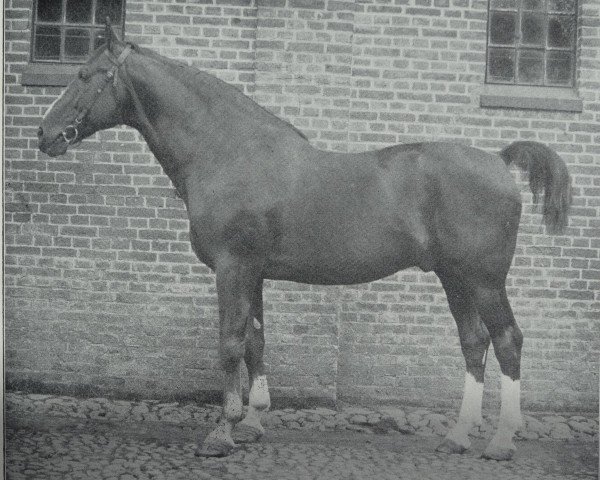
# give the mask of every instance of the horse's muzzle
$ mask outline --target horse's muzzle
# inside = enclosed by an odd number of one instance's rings
[[[38,129],[38,147],[40,151],[51,157],[55,157],[63,154],[67,151],[69,144],[63,134],[63,131],[51,134],[45,130],[41,125]]]

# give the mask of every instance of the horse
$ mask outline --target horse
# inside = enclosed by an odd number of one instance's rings
[[[458,421],[437,448],[439,452],[462,453],[470,448],[469,430],[480,423],[485,365],[490,341],[501,369],[501,404],[498,428],[482,455],[486,459],[509,460],[516,450],[512,437],[521,426],[520,391],[520,364],[523,336],[512,313],[504,284],[513,258],[522,207],[521,195],[508,166],[513,163],[527,173],[535,201],[544,189],[543,220],[550,233],[559,233],[566,227],[571,200],[570,179],[565,162],[550,148],[537,142],[517,141],[495,154],[460,144],[437,142],[402,144],[364,153],[339,153],[319,150],[296,128],[267,111],[237,89],[207,73],[119,39],[107,21],[105,45],[99,47],[43,118],[38,133],[40,150],[53,158],[97,131],[123,124],[138,129],[186,205],[192,248],[199,260],[215,271],[219,318],[219,358],[224,378],[222,415],[216,427],[198,445],[198,456],[226,456],[242,442],[257,441],[264,432],[260,419],[271,404],[264,364],[263,280],[267,279],[326,285],[346,285],[374,281],[411,266],[434,272],[440,280],[458,330],[466,367],[463,396]],[[249,375],[249,406],[244,419],[240,375],[243,358]]]

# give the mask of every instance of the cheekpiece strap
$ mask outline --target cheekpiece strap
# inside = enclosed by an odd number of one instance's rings
[[[117,58],[107,49],[105,52],[109,59],[114,65],[118,67],[122,65],[127,57],[130,53],[132,49],[132,45],[131,44],[127,44],[125,48]]]

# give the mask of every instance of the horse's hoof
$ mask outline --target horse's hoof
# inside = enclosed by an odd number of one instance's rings
[[[448,438],[445,438],[442,442],[436,449],[437,453],[438,452],[450,454],[462,454],[467,451],[468,447],[463,446]]]
[[[490,444],[482,454],[482,458],[493,460],[502,461],[507,461],[512,459],[515,452],[517,448],[511,447],[507,447],[491,446]]]
[[[232,451],[236,449],[237,445],[233,445],[229,443],[225,442],[216,442],[204,442],[201,447],[200,445],[195,453],[195,456],[202,457],[224,457],[229,455]]]
[[[241,422],[235,425],[233,430],[232,435],[234,442],[239,443],[250,443],[254,442],[258,440],[263,436],[264,430],[259,429],[256,427]]]

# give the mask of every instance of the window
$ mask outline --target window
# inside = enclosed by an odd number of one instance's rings
[[[486,84],[500,84],[555,87],[574,87],[577,20],[577,0],[490,0],[488,20],[488,38]]]
[[[31,60],[35,62],[66,63],[82,63],[86,61],[91,52],[104,42],[104,26],[106,17],[110,18],[117,31],[121,33],[124,18],[123,11],[123,0],[37,0],[34,5],[33,20],[33,30]]]

